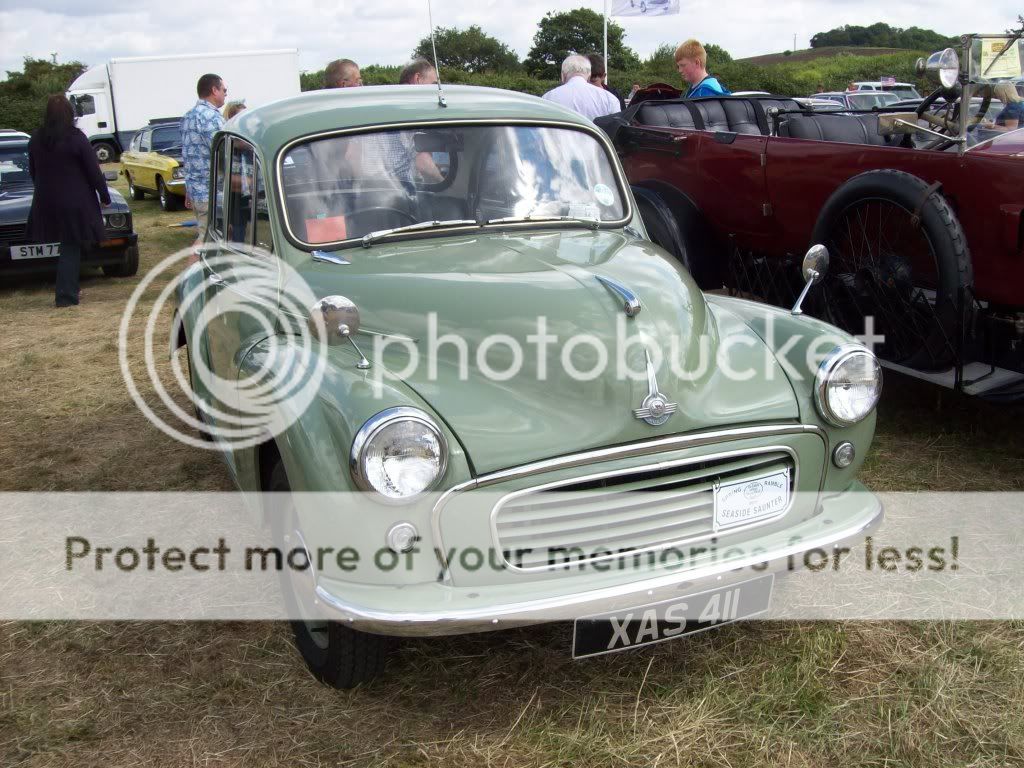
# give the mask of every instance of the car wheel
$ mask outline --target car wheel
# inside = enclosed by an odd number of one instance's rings
[[[170,212],[178,210],[179,206],[178,198],[168,190],[162,178],[157,177],[158,197],[162,211]]]
[[[140,201],[144,199],[145,193],[136,187],[130,174],[126,170],[125,175],[127,182],[129,194],[133,200]]]
[[[347,689],[371,680],[382,674],[392,638],[361,632],[338,622],[308,619],[290,621],[296,645],[308,668],[317,679],[335,688]],[[288,479],[282,462],[279,457],[270,472],[267,490],[272,500],[271,523],[277,527],[287,551],[306,546],[298,525]],[[314,573],[312,567],[304,571],[285,568],[281,574],[281,583],[285,605],[291,615],[310,614],[314,612],[311,602],[314,598]]]
[[[121,263],[103,265],[102,269],[105,275],[111,277],[130,277],[136,275],[139,267],[139,252],[137,246],[132,246],[125,250]]]
[[[98,162],[102,164],[113,162],[117,159],[117,152],[115,147],[111,143],[101,141],[93,144],[94,151]]]
[[[685,267],[702,290],[712,290],[722,287],[723,281],[721,265],[722,260],[700,215],[687,201],[681,199],[671,206],[659,192],[640,187],[634,187],[633,191],[641,217],[650,239]]]
[[[882,335],[886,338],[874,349],[881,359],[920,370],[943,370],[954,362],[961,332],[972,327],[974,301],[969,297],[974,275],[966,238],[960,223],[939,190],[902,171],[882,170],[859,174],[834,193],[823,209],[811,241],[824,243],[830,251],[830,266],[820,292],[808,308],[849,333]],[[873,328],[866,320],[872,316]]]

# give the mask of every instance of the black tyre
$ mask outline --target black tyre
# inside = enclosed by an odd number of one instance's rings
[[[812,237],[812,243],[825,243],[832,259],[822,289],[809,308],[851,334],[884,335],[884,342],[874,348],[880,358],[919,370],[945,369],[955,360],[959,336],[973,325],[973,305],[968,292],[974,282],[970,254],[962,227],[941,192],[912,175],[900,171],[878,170],[857,175],[834,193],[823,208]]]
[[[121,262],[116,264],[107,264],[102,267],[104,274],[110,277],[130,277],[136,275],[139,267],[139,251],[137,246],[132,246],[125,250],[123,258]]]
[[[129,194],[134,201],[142,201],[145,197],[145,193],[140,189],[136,187],[130,174],[126,170],[125,175],[127,181]]]
[[[323,620],[292,620],[291,624],[297,648],[312,674],[319,680],[335,688],[347,689],[371,680],[380,675],[383,671],[392,638],[360,632],[340,623]],[[269,475],[267,491],[274,494],[276,508],[271,510],[273,525],[278,526],[288,551],[297,546],[305,546],[289,495],[290,487],[283,463],[278,458]],[[313,596],[311,570],[304,573],[282,572],[281,582],[286,606],[294,616],[300,605],[308,605]]]
[[[207,422],[196,398],[194,387],[195,376],[191,361],[190,348],[186,342],[184,346],[186,357],[186,367],[189,379],[190,390],[190,395],[196,419],[201,423],[205,424]],[[213,439],[209,431],[203,428],[199,428],[198,431],[201,439],[211,443]],[[173,331],[175,335],[179,333],[180,316],[175,313],[174,321],[175,325]]]
[[[116,148],[112,143],[100,141],[93,144],[93,148],[98,162],[102,164],[113,162],[117,160],[118,153]]]
[[[721,288],[723,282],[720,255],[699,213],[683,198],[669,202],[658,192],[644,188],[633,187],[634,195],[645,229],[653,242],[686,267],[702,291]]]
[[[158,197],[161,209],[166,212],[170,212],[178,210],[180,206],[179,198],[168,190],[162,178],[157,177]]]

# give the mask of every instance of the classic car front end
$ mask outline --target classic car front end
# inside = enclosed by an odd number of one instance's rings
[[[60,243],[36,243],[27,239],[27,222],[34,192],[34,187],[28,169],[28,141],[20,139],[0,142],[0,271],[7,274],[55,270],[59,252]],[[133,231],[132,215],[126,201],[115,189],[108,187],[112,205],[102,209],[106,236],[102,242],[90,244],[83,249],[81,263],[83,267],[98,266],[109,276],[130,276],[136,273],[138,266],[137,234]]]
[[[380,671],[380,635],[434,635],[478,631],[545,621],[574,620],[573,655],[588,656],[680,636],[766,610],[775,572],[790,568],[802,553],[854,540],[881,520],[881,505],[854,478],[871,442],[881,373],[873,355],[850,337],[819,321],[741,300],[703,295],[685,268],[649,241],[608,138],[587,121],[545,101],[489,89],[447,88],[443,106],[433,89],[410,87],[312,94],[250,111],[214,141],[211,230],[201,260],[180,288],[183,341],[223,380],[260,381],[276,348],[296,337],[294,315],[271,336],[240,312],[202,329],[203,306],[189,306],[186,297],[246,293],[231,282],[240,264],[268,271],[284,295],[300,283],[315,298],[305,323],[320,330],[317,348],[327,361],[314,396],[285,415],[278,434],[239,449],[220,443],[241,489],[274,492],[266,517],[288,545],[304,548],[312,566],[284,583],[299,648],[314,674],[333,685],[350,686]],[[215,392],[195,385],[197,407],[216,434]],[[656,626],[644,628],[629,617],[650,611]],[[337,554],[341,548],[362,556],[363,568]],[[325,506],[322,494],[343,494]]]

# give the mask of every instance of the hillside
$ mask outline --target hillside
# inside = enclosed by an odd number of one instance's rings
[[[837,46],[806,49],[792,52],[788,57],[782,53],[768,54],[736,60],[736,61],[761,66],[768,66],[783,63],[792,63],[810,61],[818,59],[835,57],[843,54],[847,55],[868,57],[907,53],[906,49],[850,46]],[[922,51],[919,55],[928,55]]]

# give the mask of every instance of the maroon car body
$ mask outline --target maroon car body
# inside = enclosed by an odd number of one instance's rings
[[[889,314],[885,329],[896,341],[879,355],[893,366],[975,394],[998,392],[1011,398],[1024,390],[1024,130],[971,138],[972,147],[916,148],[908,135],[881,135],[878,114],[806,113],[795,101],[770,97],[646,100],[640,97],[622,114],[600,123],[613,136],[651,238],[686,262],[705,290],[723,286],[779,304],[790,304],[800,288],[799,262],[812,243],[825,243],[832,255],[831,294],[827,279],[808,309],[857,334],[863,330],[841,310],[837,291],[871,299],[865,305],[852,301],[865,315],[900,302],[904,315]],[[927,354],[914,353],[918,344]]]

